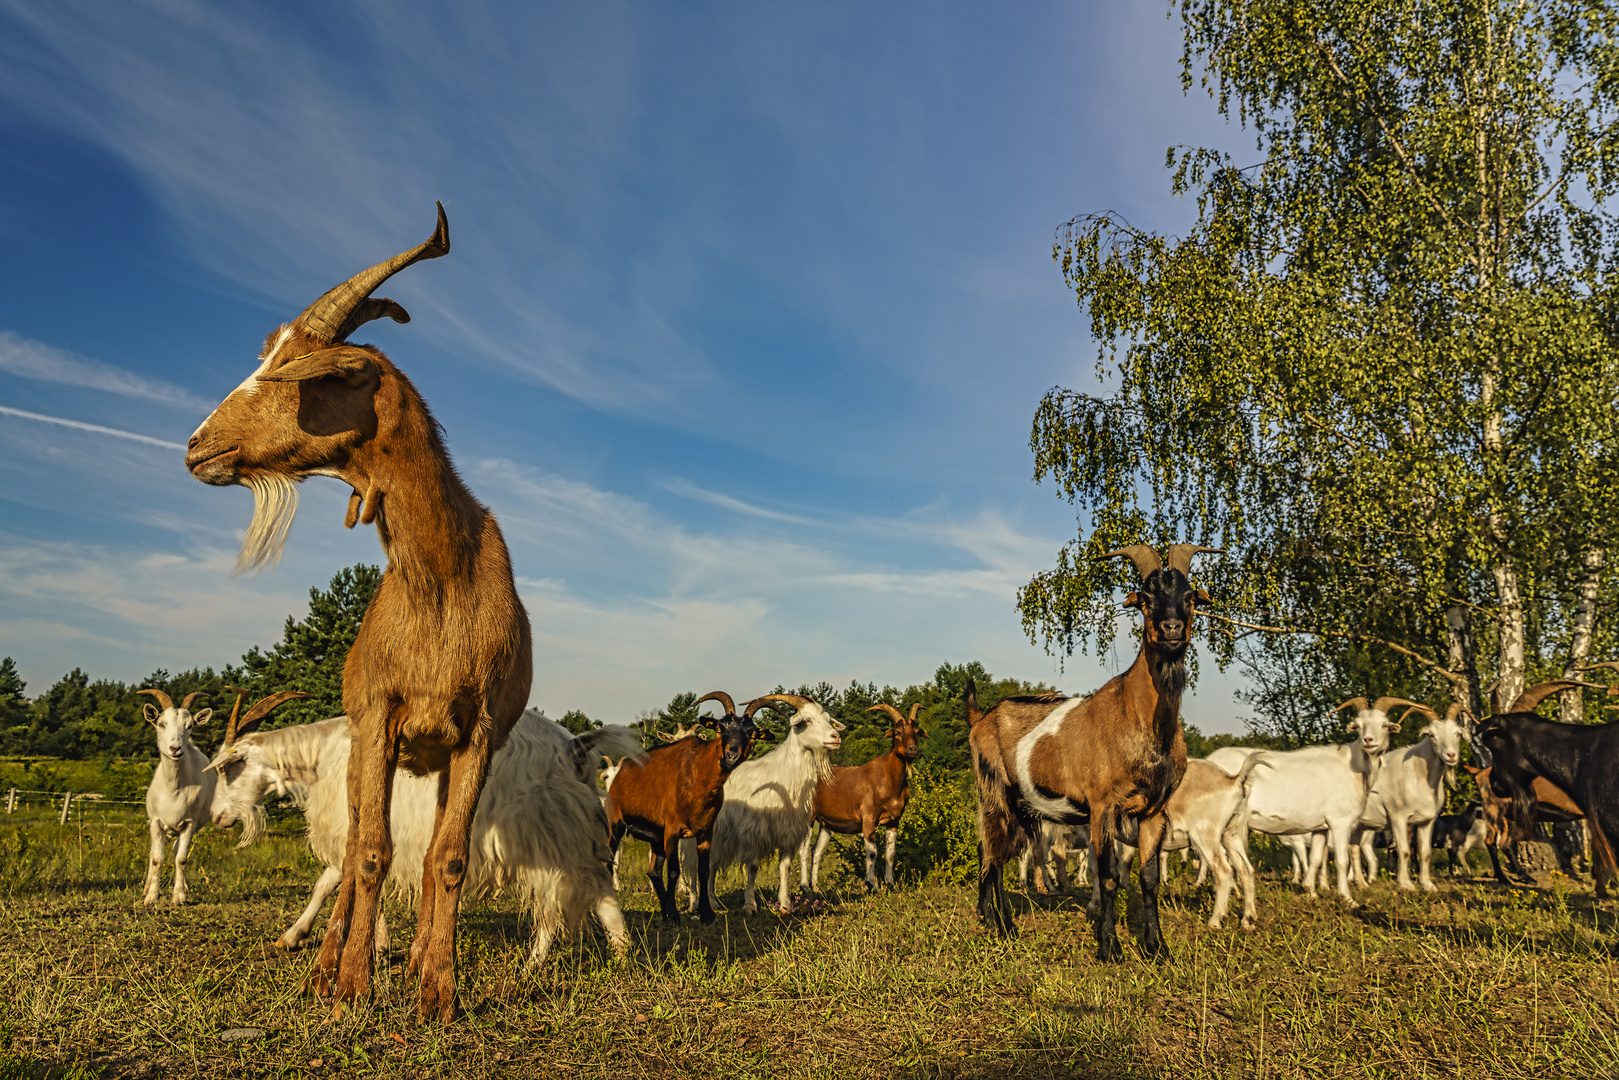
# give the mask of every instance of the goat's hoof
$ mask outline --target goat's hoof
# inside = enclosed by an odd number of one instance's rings
[[[702,925],[711,925],[716,921],[717,917],[713,911],[699,912],[697,917]]]
[[[1097,956],[1098,962],[1109,963],[1118,963],[1124,961],[1124,953],[1122,947],[1115,941],[1102,943],[1098,947]]]

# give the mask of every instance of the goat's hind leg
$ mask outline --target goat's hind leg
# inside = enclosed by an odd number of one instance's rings
[[[1015,932],[1015,925],[1009,904],[1005,897],[1003,881],[1003,867],[1014,845],[1013,822],[1009,816],[997,808],[981,807],[979,818],[980,839],[979,852],[980,857],[978,910],[986,925],[1000,936],[1012,936]]]

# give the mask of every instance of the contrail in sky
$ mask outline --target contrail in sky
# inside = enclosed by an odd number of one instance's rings
[[[95,433],[118,437],[151,445],[184,452],[184,445],[118,429],[68,419],[49,416],[4,406],[0,406],[0,414],[3,414]]]

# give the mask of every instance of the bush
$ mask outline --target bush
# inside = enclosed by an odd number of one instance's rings
[[[909,801],[901,821],[896,876],[899,880],[922,880],[962,885],[976,881],[978,869],[977,801],[970,774],[920,765],[911,772]],[[853,849],[856,860],[864,861],[858,845]]]

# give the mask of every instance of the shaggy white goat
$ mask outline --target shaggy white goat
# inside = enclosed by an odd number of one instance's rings
[[[628,728],[611,726],[578,738],[532,709],[518,719],[505,746],[495,753],[472,826],[467,882],[474,894],[505,887],[515,888],[525,897],[535,930],[525,970],[541,964],[558,933],[582,931],[586,915],[594,910],[616,952],[626,948],[627,936],[611,882],[606,820],[594,784],[581,779],[578,761],[604,747],[632,753],[640,745]],[[339,884],[348,828],[346,786],[350,741],[345,717],[319,723],[249,734],[221,752],[214,764],[222,778],[214,797],[214,822],[221,827],[252,819],[269,790],[286,791],[289,784],[308,784],[306,815],[311,848],[327,867],[315,884],[308,907],[276,943],[292,949],[308,935],[324,901]],[[397,895],[413,898],[419,893],[422,869],[437,803],[437,779],[398,771],[393,785],[391,824],[395,855],[387,880]],[[387,948],[386,923],[378,916],[377,950]]]
[[[795,707],[783,742],[759,758],[738,764],[724,783],[724,801],[715,820],[710,856],[711,880],[722,868],[741,862],[746,868],[744,913],[756,912],[755,883],[760,861],[772,853],[779,853],[778,907],[784,911],[791,909],[790,861],[808,832],[813,816],[816,785],[830,774],[829,752],[840,746],[843,726],[811,699],[791,694],[767,694],[747,704],[745,711],[748,717],[768,702],[779,701]],[[682,877],[694,876],[697,863],[695,841],[684,840],[681,847]]]
[[[159,759],[144,802],[149,821],[150,855],[142,903],[149,906],[158,902],[161,871],[165,856],[165,839],[175,839],[174,857],[175,867],[172,902],[179,905],[186,901],[188,892],[183,871],[195,833],[206,824],[215,786],[215,775],[207,770],[208,758],[190,741],[192,728],[208,724],[213,710],[203,709],[193,715],[189,708],[200,692],[189,693],[178,708],[163,690],[143,689],[137,693],[151,695],[163,705],[161,712],[150,703],[143,706],[143,717],[154,726]]]
[[[1442,814],[1463,744],[1470,739],[1469,724],[1457,719],[1463,707],[1454,703],[1443,720],[1431,708],[1419,707],[1433,721],[1422,729],[1418,743],[1384,754],[1383,765],[1370,791],[1361,823],[1360,853],[1366,864],[1368,881],[1376,876],[1376,861],[1373,844],[1375,830],[1386,828],[1392,832],[1397,858],[1397,884],[1401,890],[1413,890],[1408,826],[1416,826],[1418,849],[1417,856],[1420,887],[1425,891],[1434,892],[1429,863],[1434,822]]]

